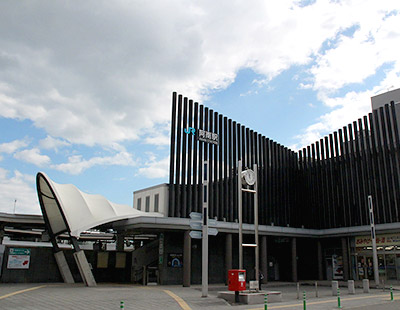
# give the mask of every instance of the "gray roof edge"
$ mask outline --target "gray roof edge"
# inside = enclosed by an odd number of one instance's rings
[[[137,193],[146,192],[146,191],[155,189],[160,187],[164,187],[170,185],[167,183],[162,183],[157,185],[156,185],[142,189],[140,189],[136,191],[133,192],[133,194]]]
[[[325,229],[313,229],[275,226],[259,225],[259,235],[268,235],[300,237],[315,237],[313,238],[324,237],[355,236],[357,235],[370,233],[370,225]],[[179,230],[186,230],[190,229],[190,219],[186,218],[164,217],[138,217],[133,219],[121,220],[115,223],[114,227],[122,229],[127,226],[137,226],[149,228],[161,228]],[[237,233],[239,227],[238,223],[218,221],[216,227],[219,232],[228,233]],[[376,232],[389,232],[395,230],[400,230],[400,223],[376,224]],[[249,234],[254,233],[254,224],[243,224],[243,234]]]
[[[326,229],[314,229],[300,228],[277,226],[259,225],[259,235],[265,235],[311,237],[327,237],[354,236],[362,234],[370,234],[370,225],[346,227]],[[135,218],[119,220],[111,224],[118,229],[123,229],[128,226],[133,226],[151,228],[157,228],[181,230],[186,230],[190,229],[190,219],[186,218],[166,217],[156,217],[143,216]],[[0,212],[0,222],[8,222],[40,224],[45,224],[42,215],[20,214],[11,214]],[[218,221],[216,227],[220,232],[227,233],[237,233],[239,225],[238,223]],[[395,223],[377,224],[375,225],[377,233],[389,233],[393,231],[400,231],[400,222]],[[243,233],[247,234],[254,233],[254,224],[243,224]]]
[[[43,224],[44,224],[44,220],[42,215],[28,214],[13,214],[0,212],[0,222],[5,222],[22,223]]]

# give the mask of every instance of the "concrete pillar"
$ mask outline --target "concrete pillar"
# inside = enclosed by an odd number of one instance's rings
[[[343,237],[342,239],[341,237],[342,249],[343,268],[343,276],[344,276],[343,280],[348,280],[349,278],[349,266],[348,251],[347,242],[347,238]]]
[[[190,231],[185,231],[184,234],[184,241],[183,262],[183,286],[186,287],[190,287],[191,281],[191,242]]]
[[[77,265],[81,276],[85,284],[90,287],[92,286],[96,286],[97,285],[89,265],[83,250],[79,250],[73,254]]]
[[[337,291],[339,287],[339,285],[338,281],[331,281],[332,287],[332,296],[337,296]]]
[[[293,237],[292,240],[292,244],[291,242],[292,248],[292,280],[293,282],[297,282],[298,281],[297,266],[297,251],[296,238]]]
[[[71,272],[67,262],[63,251],[59,251],[55,253],[54,252],[54,256],[59,270],[62,277],[64,281],[64,283],[69,283],[67,284],[75,283]]]
[[[119,234],[117,234],[116,245],[116,250],[122,252],[124,251],[124,239],[125,241],[124,237],[126,237],[122,234],[117,233]]]
[[[261,236],[260,259],[260,269],[264,277],[264,278],[262,281],[263,284],[267,283],[268,275],[268,270],[267,251],[267,236]]]
[[[232,234],[228,233],[230,234],[226,234],[225,239],[225,284],[229,283],[228,282],[228,270],[232,269]]]
[[[355,294],[355,285],[354,280],[348,280],[348,294]]]
[[[318,258],[318,278],[321,282],[323,279],[323,260],[322,249],[322,245],[320,240],[318,240],[317,243],[317,248],[318,254],[317,252]]]
[[[367,279],[363,279],[363,292],[366,293],[370,293],[370,291],[369,280]]]

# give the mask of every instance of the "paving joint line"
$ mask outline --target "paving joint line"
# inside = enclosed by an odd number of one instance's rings
[[[46,287],[48,285],[40,285],[42,286],[38,286],[22,290],[14,292],[1,296],[0,295],[0,300],[10,297],[15,295],[24,293],[26,292],[35,290]]]
[[[167,290],[164,289],[163,291],[174,299],[179,305],[183,310],[192,310],[189,306],[182,298],[175,294],[171,291]]]

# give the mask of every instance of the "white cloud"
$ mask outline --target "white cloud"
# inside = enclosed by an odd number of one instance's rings
[[[40,150],[38,148],[34,148],[32,149],[28,149],[21,151],[15,153],[14,156],[16,159],[24,161],[33,164],[37,166],[42,167],[51,163],[51,160],[49,156],[40,154]]]
[[[313,88],[313,84],[309,83],[305,84],[303,83],[299,83],[299,88],[302,89],[311,89]]]
[[[254,1],[250,7],[247,2],[218,1],[188,2],[182,0],[137,2],[120,0],[111,2],[86,1],[76,10],[75,6],[63,2],[45,1],[32,1],[22,7],[16,5],[14,1],[1,1],[0,12],[12,12],[12,14],[2,14],[0,20],[0,64],[3,69],[0,76],[0,116],[32,120],[35,126],[42,128],[50,135],[74,143],[109,145],[135,139],[146,134],[155,124],[169,122],[171,91],[175,90],[200,101],[211,91],[224,88],[233,82],[238,71],[243,68],[250,68],[265,76],[266,82],[294,64],[309,64],[326,40],[334,38],[340,30],[359,24],[361,30],[356,40],[370,57],[376,55],[384,61],[396,57],[395,50],[373,49],[368,41],[364,42],[365,35],[369,30],[378,42],[387,42],[396,38],[397,16],[381,19],[385,12],[397,7],[397,1],[378,2],[374,0],[366,1],[320,1],[301,8],[298,1]],[[329,70],[337,77],[345,72],[337,70],[336,65],[343,65],[336,59],[347,50],[347,58],[361,57],[343,37],[338,44],[344,47],[319,56],[319,64],[313,69],[316,88],[339,84],[327,76]],[[372,74],[379,62],[360,67],[355,59],[353,69],[360,69],[360,73],[348,76],[345,82],[362,81],[364,75]],[[151,136],[147,143],[158,142]]]
[[[41,214],[40,208],[35,187],[35,177],[31,175],[23,174],[17,170],[14,171],[14,175],[10,176],[8,171],[0,167],[0,212],[13,213],[14,211],[14,202],[15,204],[15,212],[22,214],[26,213],[31,214]]]
[[[160,135],[158,136],[149,136],[145,138],[145,143],[158,146],[164,146],[169,145],[170,141],[170,137],[169,137],[165,135]]]
[[[317,122],[307,127],[302,134],[295,137],[299,142],[291,146],[292,149],[299,149],[316,141],[325,135],[341,128],[371,112],[371,97],[379,93],[385,92],[390,86],[395,84],[399,85],[400,77],[397,68],[388,72],[384,80],[378,85],[369,90],[358,92],[350,92],[343,96],[326,98],[326,104],[334,109],[330,112],[325,114],[320,117]]]
[[[140,168],[138,174],[146,177],[151,179],[158,178],[166,178],[169,174],[169,157],[164,158],[158,161],[154,155],[155,154],[149,154],[149,160],[145,163],[144,167]]]
[[[343,7],[352,15],[348,17],[354,27],[354,34],[339,34],[337,40],[326,49],[319,51],[315,62],[310,71],[314,81],[306,87],[300,82],[300,88],[312,88],[317,91],[318,97],[331,111],[321,116],[315,123],[308,126],[303,133],[295,137],[299,142],[291,147],[296,149],[314,142],[323,136],[346,125],[371,111],[370,97],[385,91],[390,87],[400,88],[400,58],[394,47],[400,38],[400,15],[395,2],[391,1],[378,2],[374,1],[349,1]],[[373,76],[386,64],[383,79],[368,89],[361,91],[350,91],[341,95],[337,95],[338,91],[342,90],[344,86],[363,85],[368,78]],[[361,5],[366,7],[361,10],[356,9]]]
[[[47,136],[46,138],[39,141],[39,144],[42,149],[51,149],[56,151],[57,153],[58,149],[59,148],[65,147],[71,145],[69,142],[51,137],[52,136]]]
[[[104,165],[127,166],[135,166],[136,164],[132,157],[132,155],[127,152],[120,152],[113,156],[99,157],[93,157],[87,160],[83,159],[81,155],[76,155],[68,157],[68,163],[57,164],[55,165],[51,165],[51,168],[67,173],[75,175],[79,174],[88,169],[94,166]]]
[[[385,74],[393,77],[390,85],[400,86],[398,76],[400,68],[397,46],[400,36],[400,17],[397,0],[378,1],[372,0],[320,1],[304,6],[296,0],[240,2],[216,1],[187,2],[182,0],[137,2],[123,0],[110,2],[88,1],[81,3],[78,10],[72,5],[62,2],[33,0],[23,6],[17,6],[14,1],[1,1],[0,9],[0,116],[17,119],[29,119],[38,127],[44,129],[49,136],[39,144],[42,148],[61,147],[76,143],[92,146],[97,144],[117,150],[124,141],[142,139],[147,144],[166,145],[169,141],[167,134],[153,135],[151,130],[169,122],[171,92],[175,90],[199,101],[207,97],[213,90],[224,89],[232,83],[240,69],[250,68],[264,77],[254,81],[255,86],[270,87],[268,83],[283,71],[294,65],[310,65],[311,81],[296,78],[300,89],[312,89],[317,92],[321,101],[332,109],[299,135],[300,144],[307,143],[367,111],[370,101],[365,99],[374,90],[337,95],[344,86],[362,83],[384,65],[391,64],[391,70]],[[54,165],[55,169],[76,174],[95,165],[111,164],[116,157],[94,157],[86,161],[80,157],[71,157],[68,163]],[[154,160],[141,170],[148,175],[164,175],[165,165]],[[18,155],[41,164],[49,163],[47,158],[34,149]],[[131,158],[120,155],[130,164]]]
[[[0,153],[4,153],[11,154],[22,148],[23,148],[29,145],[29,143],[25,140],[15,140],[13,141],[0,144]]]
[[[384,64],[400,62],[400,60],[395,50],[394,45],[400,38],[400,15],[398,11],[388,16],[388,12],[395,9],[394,2],[390,1],[379,3],[375,1],[365,3],[365,8],[361,10],[357,11],[357,6],[361,4],[358,0],[350,3],[351,12],[354,14],[351,19],[353,25],[357,25],[357,28],[352,36],[340,35],[335,46],[321,53],[311,71],[315,78],[314,89],[324,93],[332,93],[346,85],[354,83],[361,83],[367,78],[375,74],[378,69]]]

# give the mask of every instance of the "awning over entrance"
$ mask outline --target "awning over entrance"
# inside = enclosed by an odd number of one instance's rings
[[[45,174],[41,172],[37,174],[37,189],[40,203],[43,214],[54,235],[64,232],[69,232],[71,236],[79,238],[80,233],[91,228],[104,224],[123,219],[127,219],[145,216],[148,217],[162,217],[162,214],[154,212],[147,212],[139,211],[127,205],[116,204],[109,201],[104,197],[100,195],[92,195],[81,192],[78,188],[71,184],[58,184],[54,182]]]

